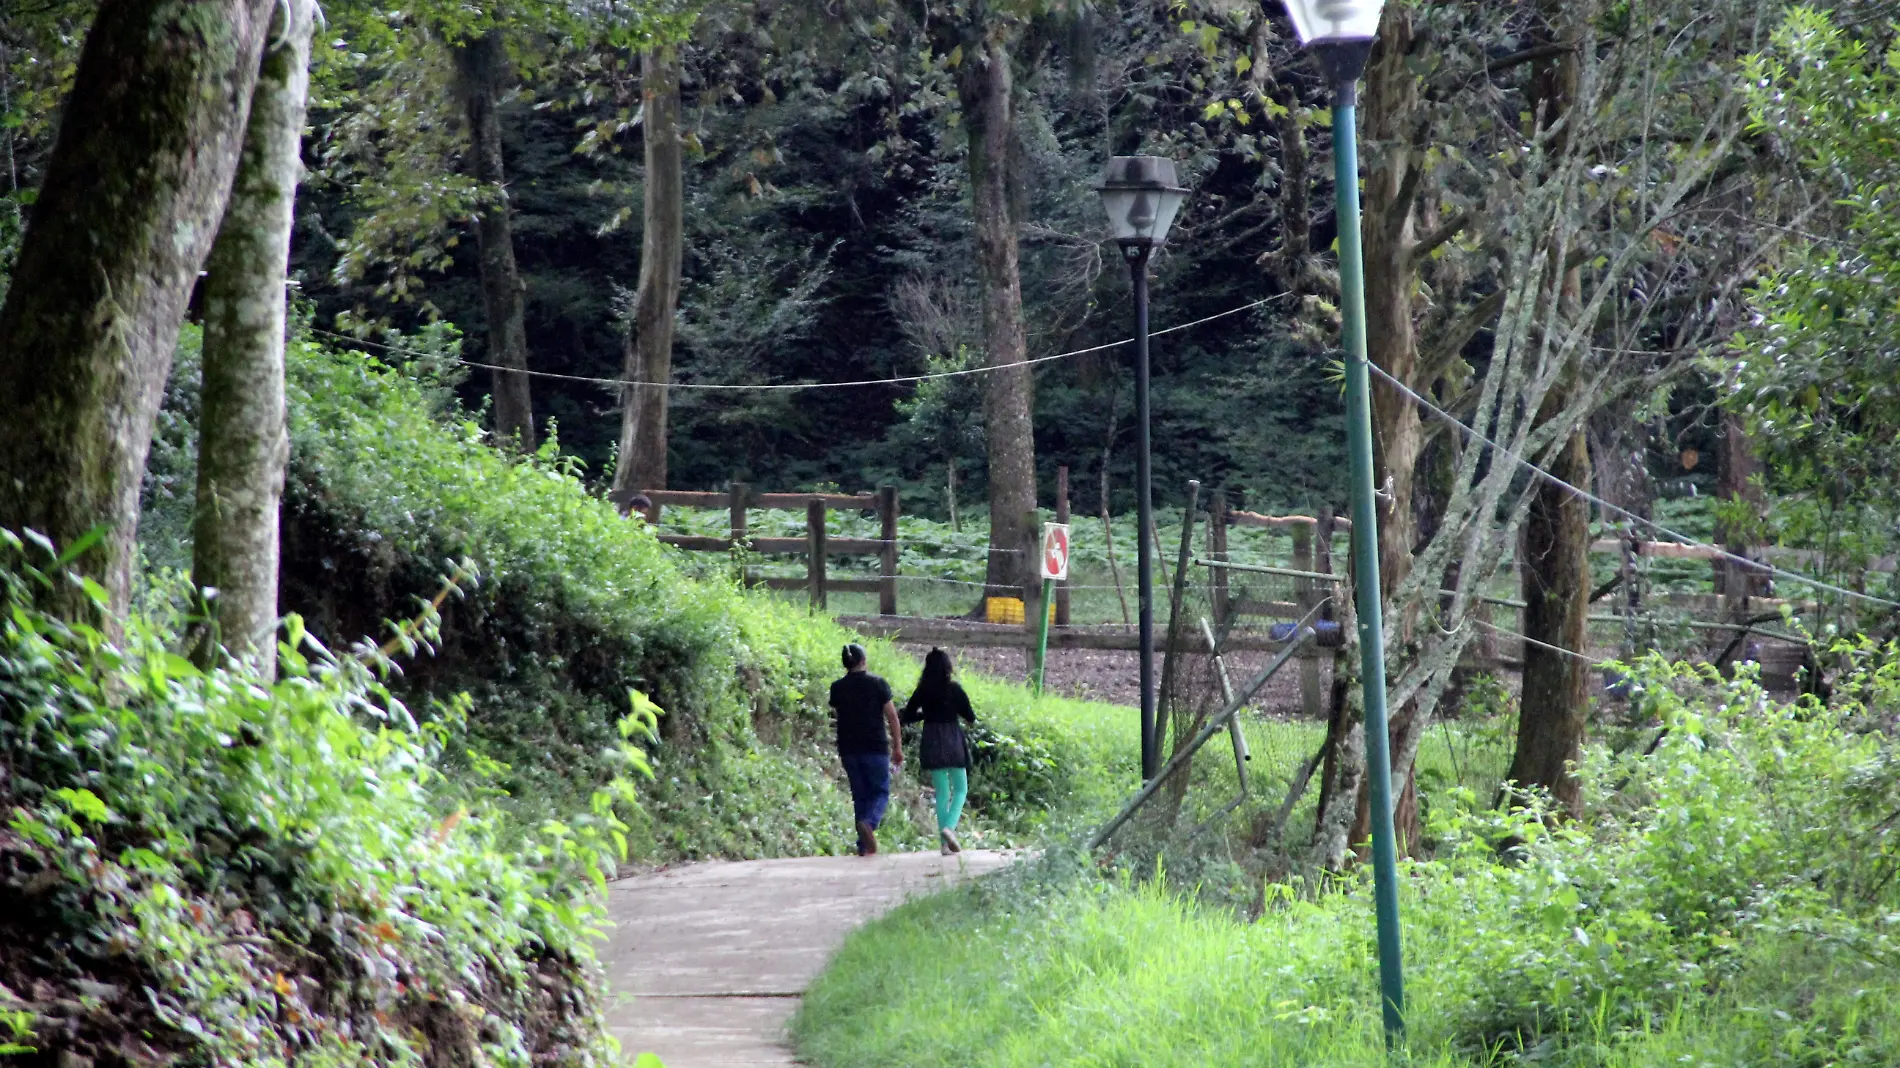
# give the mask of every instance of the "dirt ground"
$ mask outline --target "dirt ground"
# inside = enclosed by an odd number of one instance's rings
[[[1139,703],[1139,664],[1137,652],[1118,650],[1051,649],[1048,656],[1044,682],[1046,691],[1085,700],[1126,705]],[[1030,677],[1029,658],[1021,648],[968,647],[948,650],[960,671],[1025,683]],[[1300,669],[1298,661],[1290,663],[1261,690],[1251,706],[1263,712],[1294,717],[1301,712]],[[1231,678],[1237,687],[1272,661],[1272,652],[1236,652],[1225,657]],[[1319,692],[1323,699],[1331,686],[1331,656],[1319,660]],[[907,643],[899,647],[921,658],[930,646]],[[1157,679],[1162,669],[1161,656],[1157,653],[1155,667]]]

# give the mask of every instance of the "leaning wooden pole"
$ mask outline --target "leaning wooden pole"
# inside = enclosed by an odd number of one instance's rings
[[[1142,786],[1117,815],[1096,832],[1089,842],[1089,849],[1100,848],[1145,804],[1152,798],[1161,785],[1190,760],[1207,741],[1226,727],[1228,723],[1283,666],[1314,640],[1315,634],[1311,627],[1303,627],[1269,665],[1238,692],[1194,736],[1187,745],[1178,750],[1153,778]]]

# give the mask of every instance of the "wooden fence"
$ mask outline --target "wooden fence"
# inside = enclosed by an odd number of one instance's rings
[[[880,616],[895,616],[898,611],[897,582],[899,496],[895,486],[885,485],[875,493],[848,494],[756,492],[749,484],[734,481],[725,492],[647,490],[640,493],[652,503],[645,513],[647,523],[657,525],[663,508],[670,506],[729,511],[729,531],[726,537],[661,533],[658,540],[690,551],[729,552],[737,545],[752,553],[802,555],[807,563],[805,577],[763,577],[747,572],[746,583],[777,589],[808,589],[812,606],[825,609],[829,592],[878,592]],[[747,509],[805,511],[807,531],[804,537],[760,537],[748,535]],[[829,537],[826,514],[831,510],[876,512],[881,520],[879,539]],[[872,555],[880,557],[880,573],[877,579],[829,579],[827,561],[832,555]],[[632,494],[612,500],[625,511]]]

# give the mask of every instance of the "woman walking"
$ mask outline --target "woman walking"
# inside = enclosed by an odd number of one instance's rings
[[[905,723],[922,722],[921,767],[929,773],[935,792],[935,807],[939,827],[940,851],[945,855],[961,851],[955,832],[968,791],[969,745],[961,720],[974,725],[974,712],[966,693],[952,677],[953,666],[949,655],[940,648],[933,648],[926,657],[919,683],[899,717]]]

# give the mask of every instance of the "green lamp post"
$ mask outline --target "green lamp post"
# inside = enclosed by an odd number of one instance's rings
[[[1404,997],[1387,712],[1379,554],[1373,464],[1356,128],[1356,84],[1364,72],[1379,25],[1383,0],[1285,0],[1302,45],[1313,50],[1334,91],[1333,124],[1340,280],[1343,310],[1348,429],[1351,477],[1352,544],[1357,622],[1364,699],[1376,916],[1384,1028],[1389,1048],[1402,1042],[1404,1034]]]

